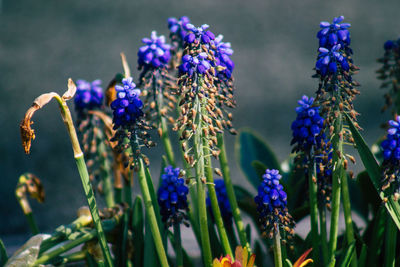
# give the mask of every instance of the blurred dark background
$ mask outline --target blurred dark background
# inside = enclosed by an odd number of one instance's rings
[[[119,54],[122,50],[126,54],[135,78],[139,75],[136,69],[136,55],[142,37],[149,36],[152,30],[168,36],[167,17],[188,15],[194,25],[209,24],[215,34],[223,33],[225,41],[230,41],[235,51],[234,56],[238,108],[234,111],[236,128],[251,127],[266,139],[282,161],[290,152],[290,125],[295,116],[296,101],[304,94],[313,95],[318,83],[312,77],[318,43],[316,37],[321,19],[331,21],[334,16],[345,15],[345,21],[352,24],[351,32],[355,63],[362,69],[355,79],[361,83],[361,94],[355,102],[356,109],[361,113],[359,120],[369,145],[385,132],[378,126],[390,117],[388,113],[380,114],[384,98],[374,71],[380,66],[375,60],[383,54],[384,40],[397,38],[400,33],[399,0],[381,1],[371,0],[345,1],[328,1],[306,0],[299,1],[257,0],[248,1],[236,0],[165,1],[147,0],[132,1],[106,0],[90,1],[0,0],[1,6],[0,21],[0,123],[1,127],[0,150],[0,201],[0,237],[5,240],[6,246],[27,238],[29,233],[26,221],[14,197],[14,191],[19,175],[28,170],[40,177],[46,190],[46,203],[32,205],[39,227],[43,231],[50,231],[60,224],[72,221],[79,206],[87,205],[73,157],[71,147],[56,105],[52,103],[34,115],[36,138],[33,143],[31,155],[25,155],[20,143],[19,122],[35,97],[47,91],[65,92],[67,78],[91,80],[102,79],[104,87],[115,73],[122,71]],[[228,137],[228,149],[235,183],[247,184],[237,167],[234,155],[234,137]],[[156,175],[159,170],[159,148],[149,152],[152,163],[152,172]],[[354,168],[362,168],[360,161]]]

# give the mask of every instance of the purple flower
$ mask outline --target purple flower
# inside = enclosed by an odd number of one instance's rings
[[[178,36],[183,40],[186,35],[188,30],[187,26],[190,22],[189,18],[187,16],[183,16],[179,18],[179,20],[173,17],[169,18],[168,21],[168,27],[172,35]]]
[[[207,58],[207,54],[205,52],[201,52],[196,56],[186,55],[182,57],[182,63],[179,68],[182,73],[188,73],[190,77],[191,76],[196,72],[196,73],[201,74],[205,74],[211,67],[211,65]]]
[[[215,39],[215,35],[210,31],[208,31],[209,25],[205,24],[204,24],[200,27],[195,27],[194,25],[190,24],[186,24],[186,26],[189,31],[186,35],[184,39],[187,43],[192,43],[196,40],[201,43],[204,44],[208,44],[213,40]]]
[[[349,69],[349,65],[348,61],[346,57],[342,55],[341,46],[342,45],[338,44],[334,46],[330,49],[330,50],[326,48],[322,47],[319,48],[319,53],[318,58],[316,64],[316,70],[322,75],[320,76],[325,76],[328,74],[335,74],[338,70],[337,65],[340,64],[340,66],[344,71],[348,71]]]
[[[233,50],[231,48],[231,44],[228,42],[222,42],[223,36],[224,35],[219,35],[214,39],[215,51],[216,65],[224,67],[225,69],[219,72],[218,74],[223,74],[227,79],[231,78],[234,67],[235,66],[233,60],[229,57],[233,54]]]
[[[76,94],[74,99],[75,107],[77,111],[81,112],[86,109],[89,110],[99,108],[101,107],[103,102],[104,96],[103,90],[100,86],[101,84],[101,80],[95,80],[91,83],[84,80],[77,80],[77,89]]]
[[[383,151],[384,160],[392,163],[396,165],[400,164],[400,116],[397,116],[396,120],[390,120],[388,124],[392,127],[388,129],[386,139],[381,143],[381,147]]]
[[[347,29],[352,26],[348,23],[340,23],[344,20],[344,16],[340,16],[333,19],[332,23],[326,22],[324,21],[320,23],[321,30],[318,32],[317,37],[319,40],[319,46],[321,47],[330,48],[338,44],[345,48],[350,45],[350,33]]]
[[[115,86],[116,94],[117,98],[111,103],[111,107],[113,111],[113,115],[114,129],[121,127],[128,127],[135,124],[138,119],[143,116],[143,104],[140,98],[140,89],[137,89],[135,83],[133,83],[133,79],[130,77],[122,79],[122,86],[118,85]]]
[[[171,166],[169,166],[164,169],[164,172],[161,177],[161,183],[158,192],[158,202],[160,206],[160,211],[163,221],[166,222],[178,223],[183,220],[185,216],[183,212],[187,209],[188,205],[187,200],[188,189],[183,178],[180,178],[180,174],[181,170],[178,168],[174,168]]]
[[[315,147],[318,148],[321,141],[325,136],[323,133],[323,124],[324,120],[319,114],[319,106],[312,106],[315,98],[310,98],[305,95],[298,101],[299,107],[296,108],[297,115],[296,119],[291,126],[293,138],[291,144],[296,144],[297,146],[294,150],[310,151],[313,146],[317,146]]]
[[[139,48],[138,55],[138,61],[139,67],[144,67],[142,66],[156,68],[163,67],[168,64],[170,57],[170,50],[171,46],[165,43],[165,36],[159,36],[158,38],[156,31],[152,31],[151,38],[143,38],[142,41],[145,45]]]
[[[263,176],[263,180],[258,188],[258,194],[254,199],[257,205],[257,209],[259,213],[259,216],[264,218],[270,215],[274,216],[274,209],[283,210],[286,208],[287,202],[287,195],[283,189],[283,186],[278,181],[283,177],[279,173],[279,171],[275,169],[270,170],[268,168]]]

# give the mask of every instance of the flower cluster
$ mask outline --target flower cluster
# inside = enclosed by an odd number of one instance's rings
[[[223,179],[216,179],[215,181],[214,179],[215,188],[219,206],[220,208],[221,214],[225,222],[231,222],[232,216],[232,212],[231,208],[227,194],[226,187]],[[211,210],[211,201],[208,195],[207,201],[207,205]]]
[[[190,76],[192,76],[195,72],[199,74],[205,74],[211,67],[211,65],[208,59],[208,55],[204,52],[200,52],[197,56],[186,55],[182,57],[182,64],[179,68],[181,72],[186,73]]]
[[[319,115],[319,106],[313,106],[314,102],[314,98],[304,95],[301,100],[298,101],[299,107],[296,108],[297,115],[296,120],[292,123],[291,127],[293,134],[293,138],[290,144],[296,144],[294,151],[300,151],[309,152],[312,148],[316,149],[320,146],[321,140],[325,138],[323,131],[323,127],[324,119]]]
[[[103,89],[100,87],[101,83],[101,80],[95,80],[91,83],[84,80],[77,80],[77,89],[76,94],[74,99],[75,107],[78,112],[81,112],[85,110],[89,110],[99,108],[102,106],[104,97]]]
[[[140,89],[137,89],[135,83],[133,83],[133,79],[130,77],[128,78],[124,78],[122,81],[123,86],[117,85],[115,86],[116,94],[116,98],[110,105],[113,111],[113,117],[114,129],[121,127],[128,127],[135,124],[138,119],[144,114],[142,110],[143,104],[140,98]]]
[[[185,212],[188,206],[187,199],[188,189],[183,178],[180,178],[181,170],[178,168],[174,168],[171,166],[169,166],[164,169],[164,172],[161,177],[161,184],[158,191],[158,202],[160,206],[160,211],[163,221],[169,226],[175,223],[179,223],[185,220],[186,218]]]
[[[189,31],[186,35],[184,39],[187,43],[193,43],[208,44],[213,40],[215,39],[215,35],[210,31],[208,31],[209,26],[210,25],[204,24],[200,27],[196,27],[192,24],[186,24],[186,27]]]
[[[216,66],[220,66],[224,68],[222,69],[224,70],[218,71],[218,75],[221,76],[220,73],[228,79],[230,79],[231,78],[234,67],[234,63],[232,59],[231,58],[232,53],[233,55],[233,51],[229,42],[222,42],[223,36],[224,35],[219,35],[215,38],[214,42],[215,50]]]
[[[318,59],[316,63],[316,68],[320,73],[322,76],[326,76],[328,74],[334,74],[338,71],[337,70],[338,63],[344,71],[348,71],[349,69],[349,65],[348,60],[345,56],[344,57],[340,51],[341,46],[342,45],[338,44],[334,46],[329,50],[326,48],[321,47],[319,48],[319,52]]]
[[[139,68],[145,67],[146,68],[156,68],[163,67],[167,65],[169,61],[171,56],[170,52],[171,46],[165,43],[165,36],[157,36],[156,30],[151,32],[151,38],[143,38],[142,41],[145,45],[139,48],[138,55],[138,60]]]
[[[388,124],[392,127],[387,131],[387,136],[385,140],[381,143],[381,145],[383,152],[384,159],[385,161],[389,161],[394,165],[398,165],[400,162],[400,116],[397,116],[396,120],[390,120]]]
[[[390,120],[389,123],[390,127],[387,132],[387,135],[385,139],[381,144],[381,148],[383,152],[383,159],[384,157],[383,167],[384,173],[382,190],[385,190],[390,187],[391,184],[394,184],[395,196],[397,200],[400,196],[400,171],[399,167],[400,161],[400,116],[396,116],[396,120]]]
[[[344,20],[344,16],[340,16],[333,19],[332,24],[328,22],[324,21],[320,23],[321,30],[318,32],[317,37],[319,40],[319,46],[329,49],[333,47],[338,44],[345,48],[349,46],[351,41],[350,38],[350,33],[347,29],[352,25],[348,23],[340,23]]]
[[[184,40],[185,37],[189,28],[186,26],[190,23],[190,19],[186,16],[183,16],[178,19],[174,18],[175,17],[168,18],[168,27],[170,31],[171,37],[173,40],[177,38],[177,36],[180,40]]]
[[[262,176],[263,180],[258,188],[258,195],[254,199],[257,206],[257,210],[259,214],[259,221],[263,231],[267,232],[272,239],[275,230],[281,227],[291,235],[293,234],[293,220],[287,209],[287,195],[283,189],[283,186],[278,182],[282,177],[279,173],[279,171],[274,169],[272,170],[267,169],[265,174]]]
[[[345,23],[341,23],[345,17],[341,16],[340,17],[334,18],[332,24],[328,22],[321,22],[320,24],[321,30],[318,32],[317,37],[319,40],[319,54],[317,59],[316,66],[317,73],[321,75],[321,77],[325,77],[329,74],[330,75],[335,75],[338,71],[338,66],[344,71],[349,71],[350,67],[349,61],[351,60],[349,57],[352,52],[349,46],[350,44],[350,34],[348,30],[351,24]]]

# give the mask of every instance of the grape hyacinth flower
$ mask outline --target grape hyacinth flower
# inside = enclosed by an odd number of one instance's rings
[[[220,208],[221,214],[225,222],[229,222],[230,224],[232,217],[232,212],[227,193],[225,183],[223,179],[216,179],[215,181],[214,179],[215,188],[219,206]],[[207,206],[211,211],[211,201],[208,195],[207,200]]]
[[[197,42],[203,44],[208,44],[213,40],[215,39],[215,35],[210,31],[208,31],[209,25],[205,24],[204,24],[200,27],[196,27],[192,24],[188,23],[190,24],[186,24],[186,26],[189,31],[185,37],[184,40],[188,43],[192,43]]]
[[[301,100],[298,101],[299,107],[296,108],[297,115],[296,120],[292,123],[291,128],[293,132],[293,138],[290,144],[296,144],[294,151],[303,151],[309,153],[312,148],[317,149],[321,146],[321,140],[326,137],[323,132],[323,127],[324,119],[319,115],[319,106],[313,106],[314,102],[314,98],[304,95]]]
[[[186,16],[183,16],[178,19],[174,18],[175,17],[168,18],[168,27],[172,36],[179,36],[179,37],[182,41],[185,37],[189,28],[186,26],[190,23],[190,19]]]
[[[128,127],[135,124],[138,119],[144,115],[142,110],[143,104],[140,98],[140,89],[137,89],[135,83],[133,83],[133,79],[130,77],[128,78],[124,78],[122,81],[123,86],[117,85],[115,86],[116,94],[116,99],[111,103],[111,107],[113,111],[113,115],[114,129],[118,129],[120,127]]]
[[[400,198],[400,168],[398,167],[400,163],[400,116],[396,116],[396,120],[390,120],[389,123],[390,127],[387,132],[387,135],[385,139],[381,144],[381,148],[383,152],[384,163],[383,161],[384,177],[383,178],[384,183],[381,190],[387,190],[393,183],[394,191],[394,195],[396,200]]]
[[[215,50],[216,66],[220,66],[224,68],[223,70],[219,71],[218,71],[218,75],[221,76],[219,74],[223,74],[226,78],[226,79],[230,79],[231,78],[234,67],[235,66],[233,61],[230,57],[233,53],[234,52],[231,47],[231,44],[228,42],[222,42],[223,36],[224,35],[219,35],[215,38],[214,42]]]
[[[163,67],[167,65],[169,61],[171,56],[170,52],[171,46],[165,43],[165,37],[161,35],[162,36],[157,36],[156,30],[151,32],[151,38],[143,38],[142,41],[145,45],[139,48],[138,54],[138,58],[139,70],[143,67],[148,68],[156,68]]]
[[[183,178],[181,178],[181,172],[180,168],[174,168],[171,166],[169,166],[164,169],[164,172],[161,177],[161,184],[158,191],[158,202],[160,206],[160,211],[163,221],[167,226],[171,226],[173,224],[178,224],[186,219],[186,215],[185,213],[188,207],[187,199],[188,189]]]
[[[293,220],[287,209],[287,195],[279,181],[282,177],[277,169],[267,169],[265,174],[262,176],[263,180],[258,188],[258,195],[254,199],[257,206],[257,210],[259,214],[259,222],[263,231],[271,238],[274,236],[274,232],[281,228],[288,232],[289,236],[294,234],[293,228],[294,224]]]
[[[317,37],[319,40],[319,46],[324,47],[329,49],[333,47],[339,43],[343,48],[347,48],[350,44],[351,40],[350,39],[350,33],[347,29],[352,25],[348,23],[340,23],[344,20],[344,16],[340,16],[333,19],[332,24],[328,22],[324,21],[320,23],[321,30],[318,32]]]
[[[201,52],[196,56],[186,55],[182,57],[182,63],[180,67],[179,68],[182,73],[188,73],[189,76],[191,76],[195,73],[200,74],[205,74],[211,67],[211,65],[207,58],[208,58],[207,53],[203,52]]]
[[[338,70],[338,64],[344,71],[348,71],[349,69],[349,65],[347,57],[343,55],[342,54],[340,50],[342,45],[338,44],[334,46],[329,50],[328,48],[320,47],[318,51],[319,51],[318,59],[316,63],[316,70],[322,75],[320,76],[325,76],[328,74],[336,74]]]
[[[101,83],[101,80],[95,80],[91,83],[84,80],[77,80],[77,89],[76,94],[74,100],[75,105],[75,109],[79,112],[83,112],[85,110],[89,110],[99,108],[102,106],[104,97],[103,89],[100,87]]]

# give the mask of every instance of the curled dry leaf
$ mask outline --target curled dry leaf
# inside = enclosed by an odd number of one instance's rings
[[[69,100],[73,98],[75,94],[77,89],[75,84],[71,78],[69,78],[68,81],[68,90],[63,94],[62,98],[65,100]]]
[[[31,145],[31,141],[35,139],[35,133],[31,126],[34,123],[31,120],[35,112],[40,109],[44,106],[51,101],[51,99],[55,97],[59,97],[57,93],[52,92],[50,93],[43,94],[36,98],[33,103],[31,107],[27,110],[23,119],[20,124],[20,131],[22,143],[22,145],[26,154],[29,154],[30,152]]]

